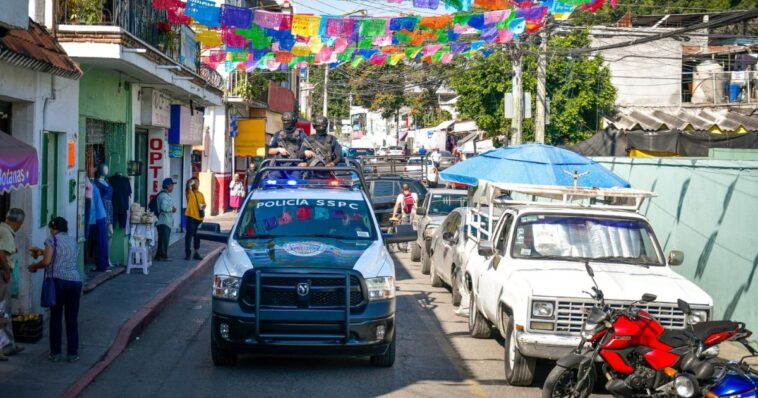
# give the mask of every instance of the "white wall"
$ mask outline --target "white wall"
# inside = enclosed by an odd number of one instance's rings
[[[58,139],[59,147],[57,209],[58,214],[68,220],[71,232],[75,234],[77,223],[77,201],[69,202],[68,181],[77,178],[78,162],[70,170],[67,165],[68,139],[78,140],[79,115],[79,82],[9,65],[0,62],[0,99],[12,102],[12,119],[11,132],[14,137],[31,145],[38,149],[38,159],[43,159],[40,152],[43,131],[59,133]],[[39,308],[39,292],[41,287],[42,273],[30,274],[25,270],[32,260],[26,253],[30,244],[42,247],[47,236],[47,228],[40,227],[41,205],[40,185],[11,192],[11,206],[23,209],[26,213],[26,221],[17,235],[20,272],[19,276],[20,298],[14,302],[15,309],[19,307],[25,312]]]
[[[206,144],[204,156],[208,158],[207,168],[201,171],[210,171],[221,173],[231,172],[229,163],[230,161],[227,157],[227,134],[226,108],[223,106],[210,106],[205,108],[205,114],[204,118],[205,126],[208,130],[210,138],[210,142]]]
[[[660,39],[652,42],[629,47],[625,47],[601,51],[605,63],[610,69],[612,83],[617,90],[616,106],[676,106],[681,105],[682,92],[681,87],[682,65],[682,43],[673,39]],[[625,42],[639,37],[638,35],[666,32],[672,30],[665,28],[593,28],[591,32],[592,36],[591,46],[596,47]],[[630,31],[639,32],[634,37]]]

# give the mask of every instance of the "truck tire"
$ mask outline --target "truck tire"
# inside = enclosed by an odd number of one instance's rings
[[[371,365],[375,367],[392,367],[395,361],[396,341],[396,334],[394,333],[392,341],[388,347],[385,353],[381,355],[371,356],[370,361]]]
[[[431,261],[429,254],[423,249],[425,248],[421,248],[421,270],[422,274],[427,275],[430,273]]]
[[[434,287],[443,287],[444,285],[443,281],[442,280],[439,276],[436,270],[436,267],[433,261],[430,261],[430,276],[431,286]]]
[[[416,243],[412,243],[411,246],[411,260],[414,262],[419,262],[421,257],[421,247]]]
[[[505,311],[502,311],[501,318],[501,322],[503,326],[504,342],[504,363],[506,380],[510,385],[517,386],[527,386],[531,384],[534,376],[536,364],[536,358],[527,357],[520,354],[516,343],[515,328],[513,317],[508,315]]]
[[[589,397],[595,382],[595,373],[593,368],[588,376],[588,380],[580,391],[576,392],[572,391],[575,387],[579,378],[577,365],[571,367],[567,368],[556,366],[552,369],[545,381],[542,391],[542,398],[557,398],[568,397],[585,398]]]
[[[451,283],[452,305],[456,307],[460,306],[462,300],[462,296],[460,292],[460,288],[459,275],[460,271],[457,267],[453,266],[453,271],[451,274]]]
[[[211,340],[211,348],[212,360],[215,366],[223,367],[232,366],[236,364],[237,359],[237,355],[221,350],[217,345],[213,338]]]
[[[489,324],[476,307],[474,294],[473,293],[469,295],[469,320],[468,324],[469,328],[469,333],[472,337],[484,339],[491,337],[491,327]]]

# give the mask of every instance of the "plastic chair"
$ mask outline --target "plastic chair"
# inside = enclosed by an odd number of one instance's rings
[[[148,268],[150,267],[152,262],[149,255],[148,248],[144,243],[144,240],[137,240],[136,245],[132,245],[129,249],[127,261],[126,273],[130,275],[130,270],[134,268],[141,269],[146,276],[149,272]]]

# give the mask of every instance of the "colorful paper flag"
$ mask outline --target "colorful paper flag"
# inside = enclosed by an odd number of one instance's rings
[[[250,28],[252,24],[253,14],[252,9],[223,4],[221,8],[221,22],[223,26],[230,28]]]
[[[221,27],[221,8],[215,6],[215,2],[211,0],[188,0],[186,4],[185,15],[189,16],[196,22],[211,28]]]
[[[292,34],[303,37],[308,37],[319,36],[319,31],[321,22],[321,18],[320,16],[296,14],[293,18],[292,23]]]

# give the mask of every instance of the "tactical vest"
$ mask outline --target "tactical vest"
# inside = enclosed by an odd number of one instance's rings
[[[279,132],[278,147],[286,149],[289,154],[290,155],[286,157],[282,156],[279,157],[282,158],[296,159],[300,158],[300,143],[298,143],[298,137],[300,137],[300,130],[296,129],[291,135],[287,133],[283,130]]]
[[[310,163],[314,163],[311,165],[316,165],[315,163],[320,163],[320,159],[323,159],[324,163],[328,163],[334,161],[336,158],[336,154],[333,153],[332,148],[333,143],[335,138],[331,135],[326,135],[327,139],[323,143],[319,142],[317,138],[317,133],[312,135],[306,138],[307,144],[313,152],[317,153],[316,154]]]

